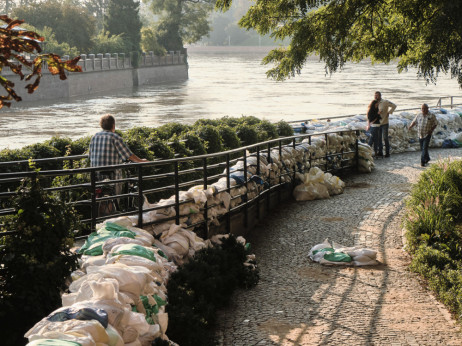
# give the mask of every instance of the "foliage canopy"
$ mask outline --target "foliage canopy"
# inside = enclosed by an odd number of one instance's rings
[[[274,67],[267,72],[268,76],[278,80],[282,80],[299,75],[309,56],[316,53],[326,65],[326,72],[331,73],[341,69],[347,61],[358,61],[368,58],[373,62],[388,63],[394,59],[398,59],[398,68],[400,72],[411,67],[417,67],[419,76],[426,78],[426,82],[435,82],[439,72],[450,72],[452,77],[458,78],[458,82],[462,86],[462,20],[462,2],[450,0],[301,0],[294,1],[289,0],[273,1],[257,0],[240,21],[240,25],[247,29],[254,29],[262,35],[270,33],[272,37],[279,39],[290,38],[290,45],[286,48],[278,48],[271,51],[264,59],[264,63],[274,63]],[[225,11],[230,7],[232,0],[217,0],[216,7]]]
[[[168,51],[175,50],[181,50],[184,43],[193,43],[198,41],[210,32],[210,26],[208,17],[213,8],[214,0],[142,0],[149,5],[151,10],[158,18],[156,23],[157,41],[161,45]]]
[[[88,53],[91,48],[91,37],[94,35],[96,27],[96,20],[83,6],[76,6],[69,1],[63,2],[55,0],[47,0],[39,3],[32,3],[25,6],[16,7],[13,12],[13,16],[26,22],[38,29],[42,30],[46,27],[50,27],[55,35],[56,40],[60,43],[67,43],[72,47],[76,47],[82,53]]]
[[[107,12],[104,18],[104,30],[108,32],[112,35],[123,35],[123,39],[125,44],[125,52],[140,51],[141,29],[142,24],[139,15],[139,1],[131,0],[110,0],[108,4]]]

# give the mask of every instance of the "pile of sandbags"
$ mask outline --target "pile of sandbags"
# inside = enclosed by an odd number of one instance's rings
[[[166,299],[166,283],[170,273],[176,270],[176,265],[170,261],[160,248],[153,246],[155,241],[152,235],[146,231],[132,226],[130,219],[121,217],[98,225],[98,230],[88,238],[79,252],[83,255],[79,258],[80,269],[71,274],[73,280],[69,287],[69,292],[62,295],[63,307],[53,312],[35,325],[25,335],[31,343],[41,339],[51,339],[72,341],[82,345],[150,345],[155,338],[167,339],[166,332],[168,324],[168,317],[165,311]]]
[[[409,111],[397,112],[389,116],[389,135],[392,152],[396,153],[420,150],[418,136],[416,127],[408,130],[410,124],[421,110]],[[433,134],[430,144],[431,147],[452,147],[462,145],[461,137],[462,127],[462,107],[449,110],[442,108],[434,108],[429,110],[435,114],[438,121],[438,125]],[[340,131],[344,129],[357,130],[361,131],[360,138],[362,142],[367,143],[370,137],[370,133],[366,131],[367,120],[365,115],[358,115],[332,122],[314,120],[309,123],[307,133],[312,134],[328,131]]]
[[[309,252],[309,256],[312,261],[325,265],[338,265],[357,266],[376,265],[380,263],[376,259],[377,255],[376,251],[371,249],[359,247],[346,247],[334,242],[332,244],[326,239],[323,243],[313,246]]]
[[[370,173],[374,167],[373,150],[369,145],[362,143],[358,142],[358,170],[361,172],[366,173]]]
[[[84,346],[97,345],[120,346],[124,345],[135,346],[150,345],[157,337],[167,341],[168,314],[164,311],[167,301],[167,282],[171,273],[175,271],[178,265],[183,263],[194,255],[196,251],[212,245],[211,241],[201,239],[193,232],[185,229],[178,225],[173,225],[156,240],[148,231],[131,226],[132,220],[128,217],[117,217],[98,225],[94,236],[89,238],[79,251],[82,255],[79,261],[80,268],[71,274],[72,281],[69,286],[69,292],[62,295],[62,307],[54,311],[31,328],[25,335],[29,340],[29,345],[72,345],[79,344]],[[249,255],[244,265],[252,266],[256,256]],[[237,240],[248,248],[244,238],[238,236]],[[214,236],[215,242],[219,243],[221,238],[229,235]]]
[[[298,179],[302,181],[302,183],[296,186],[292,193],[296,201],[303,201],[329,198],[330,196],[343,193],[345,185],[343,181],[329,173],[325,173],[320,169],[316,167],[312,167],[308,173],[297,175]]]

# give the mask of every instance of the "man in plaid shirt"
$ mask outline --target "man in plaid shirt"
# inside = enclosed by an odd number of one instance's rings
[[[430,160],[428,149],[432,134],[438,124],[436,117],[432,112],[429,112],[428,104],[423,104],[421,108],[422,113],[418,114],[409,126],[409,130],[417,124],[417,129],[421,151],[421,166],[424,167]]]
[[[115,120],[113,116],[108,114],[101,117],[100,121],[100,125],[103,131],[96,133],[91,140],[90,145],[90,153],[89,153],[91,165],[93,167],[116,165],[128,160],[135,162],[146,162],[146,159],[141,159],[130,150],[119,135],[115,133]],[[120,179],[121,177],[120,170],[109,170],[105,172],[97,172],[98,180],[102,180],[106,177],[112,179]]]

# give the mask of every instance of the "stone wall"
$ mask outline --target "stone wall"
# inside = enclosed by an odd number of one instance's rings
[[[21,81],[19,77],[6,69],[1,73],[15,84],[15,89],[25,102],[44,100],[65,99],[71,97],[89,96],[98,93],[106,93],[114,90],[127,89],[140,85],[150,85],[168,82],[182,81],[188,79],[188,66],[185,60],[185,55],[178,52],[172,52],[162,57],[158,57],[150,53],[142,53],[138,68],[132,68],[130,59],[122,55],[112,54],[82,55],[79,64],[82,68],[83,73],[67,73],[67,79],[63,81],[57,76],[52,76],[44,65],[43,74],[39,88],[32,94],[28,94],[25,86],[33,81]]]

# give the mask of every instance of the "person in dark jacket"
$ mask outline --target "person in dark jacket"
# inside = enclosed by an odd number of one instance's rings
[[[383,157],[383,153],[381,154],[379,153],[380,149],[380,144],[382,140],[381,135],[380,126],[381,126],[380,122],[381,118],[378,112],[378,106],[379,102],[377,100],[373,100],[370,104],[368,108],[367,117],[368,122],[367,126],[367,130],[370,130],[371,136],[368,144],[374,148],[375,157],[379,157],[379,156]]]

